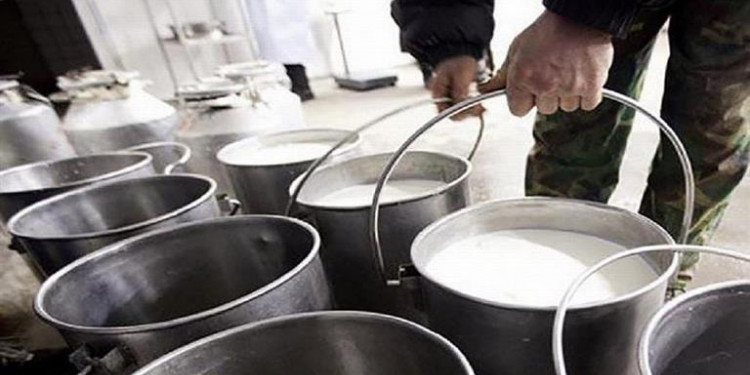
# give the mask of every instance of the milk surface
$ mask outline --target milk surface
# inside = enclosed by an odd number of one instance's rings
[[[266,165],[287,164],[318,159],[331,149],[333,143],[313,142],[298,142],[283,144],[266,146],[259,148],[235,151],[230,159],[233,163],[249,165]]]
[[[382,191],[381,198],[381,203],[387,203],[397,201],[414,197],[443,186],[445,183],[441,181],[422,179],[403,179],[389,181]],[[328,194],[317,200],[315,204],[337,207],[353,207],[367,205],[371,204],[375,190],[376,184],[362,184],[346,187]]]
[[[608,256],[624,250],[623,246],[592,236],[573,232],[535,229],[497,231],[463,239],[432,255],[425,267],[425,274],[442,284],[471,296],[496,302],[538,307],[556,306],[571,283],[586,269]],[[574,303],[579,304],[602,301],[633,292],[654,281],[659,276],[641,257],[631,257],[619,261],[601,270],[586,281],[576,294]]]

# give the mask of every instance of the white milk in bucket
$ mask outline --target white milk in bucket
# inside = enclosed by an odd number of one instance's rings
[[[357,207],[371,205],[376,186],[376,183],[368,183],[349,186],[332,192],[316,200],[315,204],[334,207]],[[423,179],[403,179],[389,181],[382,191],[381,198],[381,203],[386,203],[403,200],[419,196],[432,190],[438,189],[446,184],[442,181]]]
[[[536,307],[547,307],[557,305],[571,282],[586,269],[608,256],[624,250],[623,246],[589,235],[567,231],[540,229],[515,229],[486,233],[457,241],[431,256],[426,265],[424,273],[439,283],[467,295],[491,302]],[[607,267],[588,280],[578,292],[574,300],[578,304],[582,304],[605,300],[633,292],[651,283],[659,276],[641,257],[630,257]]]
[[[268,145],[257,148],[238,148],[232,151],[231,155],[227,155],[227,159],[238,165],[272,165],[289,164],[314,160],[319,158],[325,154],[333,146],[334,142],[295,142],[291,143],[272,145]]]

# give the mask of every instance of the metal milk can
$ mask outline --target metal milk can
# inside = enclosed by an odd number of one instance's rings
[[[31,163],[0,171],[0,226],[6,223],[15,213],[28,206],[39,201],[68,191],[99,182],[149,176],[155,174],[152,164],[153,159],[149,154],[142,152],[113,152]]]
[[[354,311],[325,311],[290,315],[245,325],[218,333],[167,354],[138,371],[135,375],[163,375],[208,374],[237,375],[248,374],[247,369],[253,369],[253,373],[268,375],[295,374],[362,375],[474,375],[470,364],[457,348],[440,336],[416,324],[392,316]]]
[[[218,184],[217,193],[222,194],[230,194],[234,191],[223,167],[216,157],[217,152],[224,146],[237,140],[274,131],[289,129],[277,115],[267,107],[254,100],[248,88],[242,84],[222,79],[212,79],[203,82],[182,86],[178,93],[181,109],[181,123],[176,134],[176,140],[187,145],[192,150],[192,157],[185,166],[187,171],[212,177]]]
[[[124,360],[105,374],[128,373],[170,351],[200,338],[235,326],[292,313],[331,309],[331,298],[319,255],[320,238],[313,227],[299,220],[277,216],[248,215],[205,220],[166,228],[119,242],[78,260],[51,276],[41,287],[34,304],[35,310],[44,321],[57,328],[72,348],[81,348],[73,357],[100,357],[102,361],[88,361],[95,365],[112,364],[106,359],[120,355]]]
[[[159,175],[94,184],[54,196],[26,207],[11,218],[7,226],[12,236],[15,250],[28,253],[43,275],[50,275],[74,260],[115,242],[149,231],[182,223],[221,216],[215,197],[216,183],[210,178],[196,175],[176,174],[172,175]]]
[[[285,125],[296,128],[306,126],[300,98],[290,91],[291,83],[282,64],[261,60],[257,61],[225,65],[218,68],[216,74],[234,81],[247,84],[257,101],[266,105],[280,117]]]
[[[246,157],[247,153],[259,152],[268,147],[281,147],[307,143],[315,143],[332,146],[341,140],[350,136],[354,136],[347,146],[339,149],[334,159],[339,161],[355,154],[360,143],[359,135],[343,130],[321,128],[317,129],[309,128],[268,134],[236,141],[222,148],[217,155],[218,160],[222,163],[230,179],[237,197],[242,205],[243,212],[249,214],[284,214],[289,198],[289,188],[294,180],[307,169],[318,158],[305,155],[296,155],[287,160],[258,160],[247,162]],[[295,152],[290,148],[289,153]]]
[[[354,129],[349,136],[343,138],[325,154],[310,165],[307,169],[290,187],[290,199],[286,211],[287,216],[293,213],[296,204],[319,229],[325,245],[322,255],[339,308],[373,311],[400,316],[420,323],[424,321],[424,314],[416,308],[413,291],[386,287],[380,280],[376,260],[373,256],[367,231],[368,217],[372,206],[368,204],[345,207],[317,202],[320,198],[339,189],[375,182],[391,154],[379,154],[359,157],[337,162],[321,167],[329,158],[346,149],[359,137],[360,133],[393,116],[421,106],[433,104],[436,100],[428,99],[414,102],[387,112]],[[439,188],[407,198],[390,201],[384,205],[384,211],[388,245],[394,252],[393,262],[397,263],[408,260],[409,244],[420,230],[439,218],[464,207],[469,203],[468,179],[472,168],[470,160],[480,144],[483,134],[484,120],[480,118],[478,132],[467,158],[444,153],[420,151],[407,153],[404,165],[399,167],[397,174],[402,179],[423,179],[440,182]]]
[[[384,216],[381,221],[379,203],[382,190],[401,159],[408,161],[407,149],[424,133],[442,120],[484,100],[505,94],[503,90],[468,99],[442,112],[415,132],[393,155],[379,177],[370,218],[372,244],[381,274],[381,285],[410,287],[417,283],[429,326],[456,344],[467,356],[479,375],[554,375],[554,362],[550,343],[556,306],[535,306],[494,301],[476,297],[429,274],[427,265],[436,254],[459,240],[502,230],[535,229],[576,232],[596,237],[627,248],[673,243],[673,239],[658,225],[638,214],[597,203],[561,198],[532,198],[491,201],[463,209],[431,224],[414,239],[411,248],[411,262],[394,266],[394,259],[399,260],[401,249],[389,249],[387,232],[379,233],[379,225],[390,225],[390,219]],[[636,341],[651,315],[662,305],[669,280],[677,270],[679,260],[677,254],[647,254],[642,256],[642,261],[654,271],[654,280],[629,293],[596,302],[576,305],[569,316],[567,345],[571,347],[570,363],[576,375],[633,374],[637,369]],[[684,147],[669,126],[628,97],[605,90],[605,97],[633,107],[658,124],[668,140],[674,145],[682,163],[686,194],[686,207],[680,241],[685,239],[692,220],[694,184],[691,166]]]
[[[176,109],[143,90],[147,82],[140,80],[138,72],[127,72],[98,70],[96,71],[72,72],[64,76],[58,77],[58,85],[62,91],[53,95],[54,101],[69,102],[70,106],[63,118],[63,129],[79,154],[87,154],[118,150],[145,143],[171,140],[178,121]]]
[[[634,335],[641,338],[638,347],[638,363],[641,375],[691,375],[708,374],[739,375],[747,373],[750,351],[750,331],[747,324],[747,319],[750,313],[750,282],[746,280],[724,282],[692,290],[670,301],[654,314],[643,331]],[[647,255],[676,255],[688,252],[716,255],[750,263],[750,255],[745,251],[730,250],[711,246],[687,245],[655,245],[641,247],[613,254],[590,267],[572,282],[558,306],[554,321],[552,342],[556,375],[567,375],[569,367],[573,374],[587,372],[575,365],[577,357],[589,355],[578,351],[578,347],[571,345],[571,336],[577,334],[567,318],[572,300],[583,283],[602,269],[623,259]],[[630,358],[619,356],[623,367],[629,362]],[[620,335],[627,332],[614,331],[613,334]],[[620,371],[624,374],[635,373]]]
[[[52,159],[57,159],[75,156],[75,151],[68,141],[60,126],[59,118],[45,97],[26,86],[14,80],[0,80],[0,170],[23,164]]]

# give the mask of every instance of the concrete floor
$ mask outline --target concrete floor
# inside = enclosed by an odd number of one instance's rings
[[[522,197],[523,193],[523,178],[526,154],[532,144],[531,133],[533,114],[520,119],[511,117],[502,98],[487,103],[487,127],[483,143],[474,161],[475,169],[470,180],[474,203],[492,199]],[[398,68],[399,82],[396,87],[361,93],[339,90],[329,79],[313,81],[313,88],[318,98],[303,105],[310,127],[326,127],[352,129],[377,116],[392,109],[428,97],[428,93],[422,86],[421,75],[414,66]],[[54,346],[59,344],[51,330],[36,321],[14,321],[13,316],[30,317],[31,300],[38,285],[16,253],[0,250],[0,338],[19,326],[23,329],[27,338],[31,339],[34,347]],[[640,200],[658,134],[655,126],[638,117],[621,173],[621,183],[610,202],[614,205],[635,210]],[[364,147],[366,152],[391,152],[415,129],[435,113],[431,106],[424,106],[395,117],[364,134]],[[750,213],[750,179],[746,178],[737,190],[721,227],[715,237],[714,245],[741,250],[750,249],[746,223]],[[476,119],[458,123],[447,122],[429,132],[415,148],[436,150],[464,155],[469,151],[477,129]],[[719,281],[750,275],[750,266],[707,256],[700,265],[693,287]],[[655,51],[642,99],[648,108],[658,111],[668,50],[667,44],[662,34]],[[0,234],[0,249],[4,240]]]

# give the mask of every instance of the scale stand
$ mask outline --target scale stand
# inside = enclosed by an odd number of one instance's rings
[[[386,72],[376,71],[351,73],[349,67],[338,17],[339,12],[335,11],[330,12],[333,18],[340,48],[345,72],[345,76],[334,76],[334,80],[340,88],[358,91],[366,91],[395,85],[398,79],[396,75],[390,74]]]

